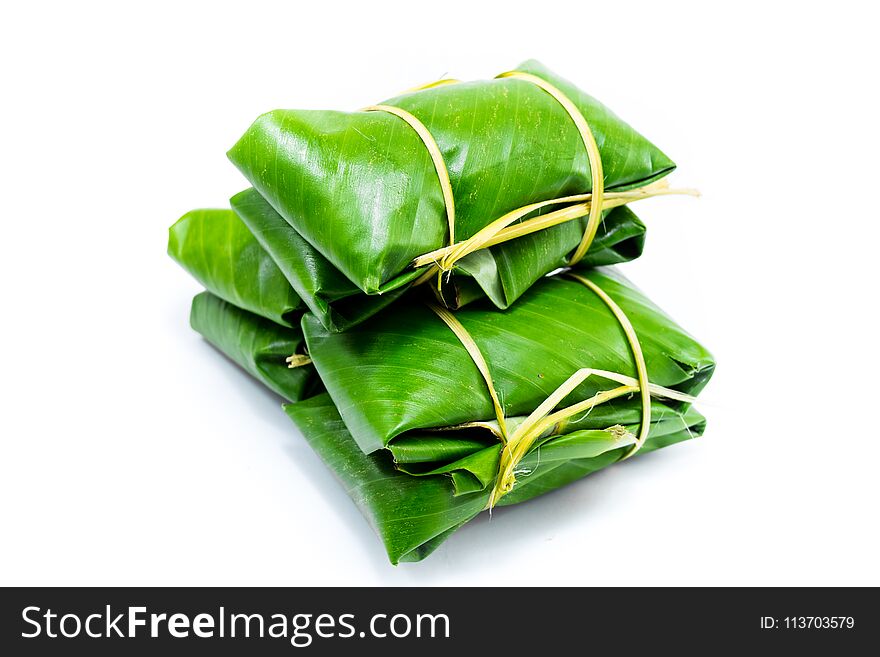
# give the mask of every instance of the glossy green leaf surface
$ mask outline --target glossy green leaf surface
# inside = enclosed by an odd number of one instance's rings
[[[304,110],[279,110],[260,116],[228,154],[233,163],[295,230],[360,290],[369,294],[387,293],[412,280],[411,259],[449,244],[449,234],[445,207],[435,167],[425,146],[413,129],[398,117],[382,112],[347,112]],[[410,111],[429,129],[443,154],[455,198],[457,240],[464,239],[508,211],[536,201],[591,191],[587,154],[573,120],[556,100],[531,83],[510,78],[445,85],[396,97],[384,103]],[[526,62],[517,69],[536,75],[563,89],[589,121],[602,156],[606,189],[621,190],[646,184],[668,174],[675,165],[659,150],[600,103],[535,62]],[[508,306],[534,280],[554,269],[579,240],[582,229],[577,221],[489,249],[490,262],[461,264],[499,305]],[[477,267],[488,279],[476,275]]]
[[[292,326],[292,313],[302,305],[298,296],[268,253],[261,247],[248,228],[233,211],[226,209],[204,209],[188,212],[169,229],[168,253],[209,291],[228,302],[284,325]]]
[[[233,209],[272,259],[287,281],[311,311],[328,330],[341,331],[366,319],[394,301],[406,291],[403,287],[383,295],[367,296],[337,270],[332,264],[294,230],[255,189],[249,189],[238,194],[229,201]]]
[[[479,485],[467,492],[461,482],[466,480],[449,467],[436,469],[444,472],[414,476],[398,470],[389,451],[383,450],[365,456],[350,434],[328,395],[324,394],[284,408],[306,439],[341,483],[383,542],[391,562],[417,561],[426,557],[457,529],[483,511],[490,493]],[[529,473],[521,477],[513,491],[501,500],[501,505],[516,504],[559,488],[618,461],[625,448],[600,439],[603,432],[573,431],[546,441],[523,459],[522,468]],[[678,412],[659,403],[649,437],[642,451],[646,452],[701,435],[706,421],[691,407]],[[607,418],[627,419],[631,410],[638,421],[638,409],[631,408],[615,411],[603,410]]]
[[[443,322],[421,300],[406,300],[344,333],[331,333],[309,314],[304,316],[302,325],[310,356],[349,431],[366,454],[387,446],[395,440],[421,430],[495,418],[485,382],[465,348]],[[559,275],[538,281],[509,310],[499,311],[486,302],[470,304],[455,314],[474,339],[487,362],[507,416],[527,416],[576,370],[587,367],[636,376],[632,356],[621,326],[605,303],[585,285]],[[704,386],[715,366],[710,353],[621,276],[610,270],[592,270],[584,274],[608,293],[626,313],[639,336],[652,383],[695,395]],[[590,377],[569,396],[565,405],[580,401],[616,385],[598,377]]]
[[[303,340],[300,328],[284,327],[253,313],[241,309],[208,292],[203,292],[193,299],[190,318],[191,327],[242,368],[269,388],[289,401],[298,401],[319,388],[320,383],[312,366],[289,368],[285,358],[291,355],[302,352]]]

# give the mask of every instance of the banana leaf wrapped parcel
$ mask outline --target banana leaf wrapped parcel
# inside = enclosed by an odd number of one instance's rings
[[[297,275],[289,278],[305,303],[329,330],[343,330],[368,316],[361,308],[349,317],[334,318],[332,311],[339,300],[368,295],[386,295],[436,276],[445,305],[454,308],[478,296],[487,296],[497,308],[507,308],[543,275],[568,264],[609,265],[639,256],[645,228],[622,204],[664,192],[655,183],[674,169],[674,163],[646,139],[594,99],[532,60],[491,81],[436,83],[357,112],[280,110],[260,116],[228,153],[231,160],[295,234],[287,237],[301,261],[316,263],[305,244],[322,256],[319,273],[299,264]],[[256,236],[261,235],[259,201],[255,196],[232,202]],[[326,286],[314,285],[326,273],[332,278]],[[262,245],[279,257],[262,236]]]
[[[284,407],[308,441],[343,484],[379,534],[393,563],[423,559],[456,529],[488,507],[514,504],[558,488],[628,456],[637,445],[642,453],[701,435],[706,421],[689,403],[710,378],[715,362],[701,346],[620,276],[609,270],[577,273],[577,280],[556,276],[539,281],[511,310],[499,311],[483,300],[456,312],[453,320],[463,329],[462,338],[436,313],[445,311],[413,294],[385,312],[342,334],[329,331],[310,313],[302,317],[303,330],[265,319],[257,286],[238,286],[246,305],[259,309],[260,314],[245,311],[205,291],[193,300],[191,326],[266,386],[295,403]],[[645,417],[632,349],[620,319],[584,279],[608,294],[636,333],[654,398]],[[505,449],[542,406],[547,406],[531,433],[534,439],[512,465],[513,484],[501,494],[497,493],[504,470]],[[257,259],[230,261],[234,269],[213,271],[221,280],[230,272],[250,281]],[[586,366],[591,369],[566,388],[566,384]],[[479,354],[476,360],[465,344],[469,338]],[[331,394],[325,394],[315,364]],[[649,427],[641,443],[636,434]],[[310,358],[304,356],[307,339]]]
[[[520,502],[558,487],[634,453],[667,445],[701,434],[705,421],[690,405],[715,368],[710,353],[615,272],[594,270],[569,278],[560,275],[541,280],[506,312],[477,302],[444,319],[440,307],[411,298],[345,332],[334,334],[308,313],[302,323],[309,354],[329,394],[286,407],[289,414],[379,532],[392,562],[422,559],[457,528],[487,508]],[[649,374],[649,385],[641,386],[639,361]],[[638,336],[639,354],[635,353],[627,326]]]

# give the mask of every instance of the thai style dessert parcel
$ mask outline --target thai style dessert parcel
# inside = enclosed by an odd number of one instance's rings
[[[614,463],[702,435],[707,421],[692,405],[716,366],[710,353],[630,282],[615,266],[641,256],[647,227],[629,206],[650,197],[696,192],[670,187],[664,179],[676,166],[663,152],[596,100],[533,60],[493,79],[473,82],[442,79],[356,111],[276,110],[258,117],[227,154],[251,186],[231,197],[228,208],[190,210],[170,228],[168,253],[206,289],[191,302],[191,328],[284,400],[283,409],[370,522],[393,563],[422,560],[477,514],[543,495]]]

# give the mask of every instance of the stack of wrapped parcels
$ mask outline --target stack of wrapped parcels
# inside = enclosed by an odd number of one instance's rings
[[[529,62],[487,81],[441,80],[355,112],[280,110],[261,115],[227,154],[252,186],[230,198],[230,209],[199,209],[186,214],[170,228],[169,254],[207,289],[193,299],[190,321],[196,331],[287,402],[283,409],[347,491],[382,540],[392,563],[422,560],[477,514],[545,494],[622,460],[702,435],[706,419],[691,405],[715,369],[709,352],[611,266],[640,257],[647,229],[628,204],[656,196],[690,191],[670,189],[663,178],[676,167],[664,153],[596,100],[536,62]]]

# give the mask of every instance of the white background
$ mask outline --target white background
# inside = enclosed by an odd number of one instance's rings
[[[877,19],[867,2],[739,2],[728,12],[704,2],[378,2],[368,2],[126,3],[14,3],[0,18],[2,234],[0,584],[220,585],[391,584],[712,584],[880,584],[877,310],[878,182]],[[720,366],[701,407],[711,420],[706,437],[622,464],[539,500],[473,521],[423,563],[391,567],[370,528],[269,394],[187,328],[188,302],[199,287],[165,255],[167,227],[189,208],[222,205],[247,185],[224,154],[259,112],[280,107],[353,109],[446,74],[463,79],[490,77],[534,56],[608,105],[677,160],[676,184],[701,188],[702,199],[654,199],[638,208],[649,227],[647,253],[623,271],[714,351]]]

